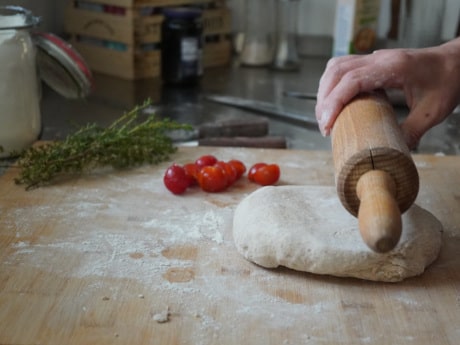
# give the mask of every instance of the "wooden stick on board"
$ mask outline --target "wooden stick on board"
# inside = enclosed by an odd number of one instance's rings
[[[398,124],[392,107],[384,95],[379,93],[360,95],[354,99],[344,108],[334,124],[331,134],[337,193],[344,207],[352,214],[358,217],[361,236],[366,244],[373,250],[377,252],[387,252],[394,248],[398,242],[402,231],[401,214],[407,210],[415,200],[419,189],[419,180],[418,173]]]

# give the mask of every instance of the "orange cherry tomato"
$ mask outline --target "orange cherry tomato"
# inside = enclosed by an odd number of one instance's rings
[[[197,185],[198,183],[197,179],[198,177],[199,170],[198,166],[194,163],[188,163],[183,166],[183,167],[186,173],[190,180],[190,186]]]
[[[218,161],[215,165],[219,166],[224,170],[226,175],[227,175],[227,180],[228,186],[232,185],[237,179],[237,172],[235,168],[233,166],[226,162],[222,161]]]
[[[253,182],[263,186],[272,185],[276,183],[279,179],[280,175],[280,169],[278,165],[276,164],[267,164],[269,165],[260,166],[255,172],[253,176]]]
[[[254,176],[257,171],[258,170],[262,167],[267,165],[268,164],[264,163],[260,162],[262,163],[257,163],[252,166],[251,167],[248,172],[248,178],[251,182],[255,182],[254,180]]]
[[[188,187],[198,184],[203,191],[210,192],[220,192],[225,190],[238,180],[247,170],[245,164],[241,161],[236,159],[232,159],[226,162],[218,160],[214,155],[202,155],[195,162],[187,163],[182,166],[175,163],[166,169],[163,179],[164,184],[168,190],[175,194],[181,194],[185,192]],[[280,177],[280,167],[276,164],[268,164],[263,162],[259,162],[251,166],[247,174],[250,181],[263,186],[272,185],[276,183]]]
[[[231,159],[233,160],[228,161],[228,165],[229,164],[234,167],[237,173],[237,178],[235,179],[239,179],[246,171],[246,167],[243,162],[239,161],[241,160]]]
[[[205,166],[210,166],[214,165],[218,161],[216,157],[212,155],[203,155],[196,160],[195,163],[198,167],[200,169]]]
[[[198,182],[202,190],[209,192],[218,192],[222,191],[227,188],[228,184],[228,178],[226,173],[224,169],[217,165],[213,165],[211,166],[206,166],[202,167],[198,174]]]

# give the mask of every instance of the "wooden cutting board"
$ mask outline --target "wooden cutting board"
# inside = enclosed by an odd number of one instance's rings
[[[301,273],[282,268],[270,270],[249,263],[237,253],[233,244],[231,226],[233,211],[238,202],[258,187],[243,179],[225,193],[208,194],[196,189],[178,197],[171,194],[162,185],[163,172],[171,162],[122,172],[106,172],[27,192],[12,182],[16,172],[11,168],[0,180],[0,344],[42,345],[47,344],[150,344],[415,344],[459,344],[460,333],[460,157],[416,156],[415,161],[421,177],[421,188],[417,203],[437,216],[444,225],[443,246],[439,259],[422,275],[399,283],[379,283]],[[208,148],[182,148],[173,159],[180,163],[191,162],[204,153],[212,153],[224,160],[235,158],[250,164],[260,161],[279,163],[282,170],[281,184],[334,185],[332,159],[329,152],[264,149]]]

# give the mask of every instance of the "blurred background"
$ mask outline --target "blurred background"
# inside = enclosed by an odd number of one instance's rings
[[[299,52],[303,55],[329,55],[331,51],[337,0],[301,0],[299,4],[298,18]],[[64,12],[68,1],[44,0],[0,0],[0,5],[19,5],[27,8],[43,18],[42,29],[59,34],[64,33]],[[460,8],[460,0],[408,0],[408,2],[418,3],[422,6],[431,3],[445,3],[441,36],[442,41],[456,37],[458,29],[458,19]],[[227,0],[227,5],[232,11],[232,25],[234,32],[239,32],[244,30],[246,2],[252,0]],[[390,27],[391,17],[391,0],[380,0],[381,7],[378,32],[380,38],[385,38]],[[404,3],[404,0],[398,0],[397,3]]]
[[[108,125],[125,110],[150,98],[154,103],[153,111],[159,115],[195,125],[231,119],[249,119],[260,115],[252,111],[208,101],[208,95],[213,94],[242,98],[257,106],[263,101],[280,114],[270,120],[270,135],[280,135],[287,139],[289,148],[314,149],[330,149],[330,140],[321,136],[317,130],[314,113],[315,97],[319,79],[329,58],[334,55],[353,53],[370,39],[373,43],[357,53],[366,53],[378,48],[435,45],[459,36],[460,0],[77,0],[0,0],[0,5],[15,5],[25,7],[43,19],[39,30],[54,33],[69,41],[87,62],[94,75],[95,87],[86,99],[71,100],[63,97],[44,85],[41,106],[43,121],[42,139],[60,139],[73,129],[70,123],[98,122],[102,125]],[[190,88],[166,85],[162,79],[162,57],[162,7],[185,5],[203,9],[204,44],[203,59],[204,72],[197,84]],[[460,154],[459,117],[453,116],[425,136],[419,147],[419,152]],[[243,48],[249,41],[249,35],[267,33],[277,41],[275,59],[280,57],[281,65],[275,65],[271,53],[268,62],[258,63],[264,50],[252,51],[247,57]],[[373,31],[365,31],[359,46],[351,47],[357,31],[356,26]],[[287,92],[314,95],[312,100],[285,96]],[[398,116],[404,117],[408,111],[403,101],[397,108]],[[257,36],[251,48],[259,47],[261,37]],[[301,118],[301,121],[290,121],[288,117]],[[315,122],[313,126],[304,126],[306,122]]]

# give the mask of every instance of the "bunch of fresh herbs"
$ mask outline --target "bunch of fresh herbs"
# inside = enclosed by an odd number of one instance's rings
[[[28,189],[51,183],[55,178],[65,175],[78,175],[96,168],[109,166],[115,169],[122,169],[147,164],[155,164],[166,160],[177,150],[167,132],[174,130],[191,130],[191,126],[175,122],[169,119],[158,119],[154,114],[150,115],[143,121],[139,121],[139,114],[151,103],[148,101],[124,114],[110,126],[105,128],[94,124],[89,124],[79,129],[64,140],[36,145],[21,152],[15,164],[20,170],[15,182],[19,184],[24,184]]]

